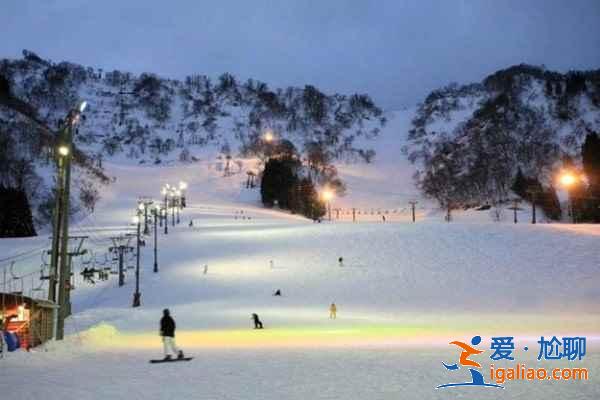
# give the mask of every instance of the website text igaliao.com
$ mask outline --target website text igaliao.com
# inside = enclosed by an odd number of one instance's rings
[[[529,368],[522,364],[517,364],[516,367],[506,368],[495,368],[494,364],[490,364],[490,379],[494,381],[498,384],[502,384],[508,381],[525,380],[532,381],[536,380],[541,381],[559,381],[588,380],[588,368],[555,368],[551,369],[541,368]]]

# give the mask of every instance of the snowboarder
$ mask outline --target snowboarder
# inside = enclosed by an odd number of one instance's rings
[[[182,350],[177,349],[175,342],[175,333],[176,325],[174,319],[170,315],[170,311],[167,309],[163,309],[163,316],[160,322],[160,335],[162,338],[165,356],[164,360],[169,360],[172,358],[171,353],[176,354],[179,360],[185,358]]]
[[[279,289],[277,289],[273,295],[274,296],[281,296],[281,290]]]
[[[330,314],[330,319],[336,319],[337,313],[337,307],[335,303],[332,303],[329,308]]]
[[[263,325],[259,318],[259,316],[255,313],[252,314],[252,319],[254,323],[254,329],[263,329]]]
[[[343,261],[343,257],[339,257],[338,260],[339,266],[342,267],[344,266]]]

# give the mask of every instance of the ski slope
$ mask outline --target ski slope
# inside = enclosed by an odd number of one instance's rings
[[[540,336],[587,336],[589,353],[579,365],[591,369],[588,382],[508,382],[506,391],[477,393],[477,398],[600,398],[598,342],[600,338],[600,276],[599,227],[588,225],[512,223],[511,217],[495,224],[486,212],[470,211],[456,214],[453,223],[445,223],[434,205],[420,198],[410,182],[414,170],[399,153],[408,118],[399,113],[375,143],[379,156],[372,165],[339,165],[339,169],[348,186],[348,195],[333,202],[332,207],[397,210],[386,223],[371,213],[353,224],[348,218],[320,224],[276,210],[263,209],[258,203],[258,190],[243,189],[244,172],[225,178],[217,160],[208,154],[195,164],[154,167],[109,163],[107,172],[117,180],[105,188],[95,213],[73,224],[73,232],[89,235],[88,245],[99,259],[110,244],[109,236],[133,231],[130,222],[139,196],[158,197],[163,184],[188,181],[187,208],[182,211],[180,224],[159,235],[159,274],[152,273],[152,237],[142,250],[141,279],[142,307],[130,308],[134,289],[133,270],[127,270],[126,285],[118,289],[116,278],[93,285],[84,283],[78,274],[84,264],[75,262],[76,289],[73,293],[73,316],[67,320],[68,339],[30,352],[16,352],[1,360],[0,391],[21,399],[85,399],[122,398],[266,399],[345,398],[349,399],[444,398],[460,395],[433,389],[451,379],[440,362],[455,362],[459,354],[447,343],[480,335],[489,343],[490,336],[510,335],[533,348]],[[177,323],[177,343],[196,358],[190,363],[150,366],[147,361],[162,355],[157,323],[164,307],[169,307]],[[0,240],[1,251],[8,256],[46,245],[47,235],[36,238]],[[36,272],[40,261],[26,258],[16,263],[19,273]],[[419,199],[418,223],[409,222],[407,200]],[[262,332],[251,329],[250,313],[258,313],[266,328]],[[338,305],[338,320],[328,319],[328,306],[332,301]],[[518,350],[519,359],[533,365],[536,355]],[[255,161],[245,159],[243,169],[256,168]],[[284,296],[271,296],[279,288]]]

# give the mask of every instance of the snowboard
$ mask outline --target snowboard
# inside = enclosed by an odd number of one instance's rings
[[[172,362],[189,361],[193,359],[193,357],[183,357],[185,358],[181,358],[163,359],[156,359],[150,360],[150,363],[154,364],[155,363],[168,363]]]

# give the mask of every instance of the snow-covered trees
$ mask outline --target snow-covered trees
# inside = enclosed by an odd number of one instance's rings
[[[424,194],[437,200],[444,208],[449,204],[460,206],[481,202],[495,203],[507,199],[518,168],[527,176],[544,183],[544,193],[554,192],[548,188],[564,150],[577,151],[582,139],[582,131],[592,124],[589,119],[581,118],[577,104],[583,101],[579,96],[590,98],[593,102],[594,93],[600,94],[600,85],[595,86],[600,75],[598,71],[579,73],[572,72],[564,75],[521,64],[490,75],[482,83],[463,86],[451,85],[431,93],[418,108],[405,150],[410,160],[420,166],[416,179]],[[566,109],[564,115],[557,116],[554,110],[561,107],[561,101],[576,109],[572,112]],[[554,199],[548,198],[550,216],[557,216]],[[572,126],[573,132],[559,137],[559,131],[569,131]]]

